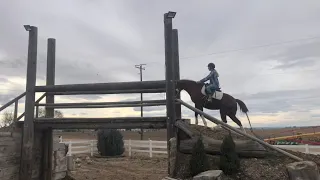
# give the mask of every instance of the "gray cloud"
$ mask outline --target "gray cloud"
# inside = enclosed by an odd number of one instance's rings
[[[257,93],[249,95],[240,95],[234,96],[243,100],[247,105],[250,111],[254,113],[275,113],[292,111],[299,112],[308,112],[313,109],[318,109],[320,106],[319,99],[319,95],[320,89],[310,89],[306,90],[288,90],[269,92],[265,92]]]
[[[294,112],[305,113],[315,118],[311,111],[319,108],[317,89],[309,90],[320,87],[318,79],[320,64],[315,60],[320,57],[318,40],[297,42],[288,44],[247,50],[214,55],[214,52],[219,52],[315,36],[319,36],[320,28],[318,21],[320,17],[320,2],[296,2],[288,1],[266,2],[246,1],[242,2],[220,1],[206,1],[199,3],[192,1],[170,1],[152,2],[141,0],[130,2],[120,0],[107,2],[101,1],[95,1],[45,2],[36,0],[32,2],[14,1],[4,1],[0,3],[0,19],[4,27],[0,29],[0,82],[7,82],[12,77],[26,78],[26,70],[28,33],[23,29],[22,24],[31,24],[39,27],[39,32],[37,80],[45,80],[46,70],[46,52],[47,38],[52,37],[57,39],[56,72],[56,84],[70,84],[127,81],[139,81],[138,69],[134,68],[134,64],[147,63],[146,69],[143,73],[143,80],[159,80],[165,78],[164,57],[163,13],[171,10],[179,12],[174,20],[174,28],[178,28],[179,32],[180,66],[181,77],[197,80],[207,75],[206,63],[215,62],[218,70],[221,75],[220,79],[223,90],[245,101],[249,108],[251,114],[273,116],[278,113],[285,112]],[[13,84],[13,90],[0,96],[0,103],[4,103],[25,90],[25,86],[20,84]],[[105,96],[99,95],[63,96],[67,99],[78,99],[97,100]],[[146,115],[161,114],[164,109],[153,107],[145,111]],[[156,95],[145,95],[143,99],[164,99],[163,93]],[[182,115],[189,117],[193,117],[195,113],[185,108]],[[126,100],[140,100],[139,95],[125,95]],[[206,111],[212,115],[219,117],[219,111]],[[291,8],[284,13],[282,9],[287,8],[288,3]],[[305,70],[316,69],[306,75]],[[283,70],[283,75],[275,74]],[[302,89],[293,91],[287,89]]]
[[[299,44],[295,45],[288,46],[288,48],[281,52],[268,57],[271,59],[274,59],[278,61],[280,65],[278,65],[273,68],[285,69],[298,67],[297,68],[313,67],[311,66],[315,65],[320,56],[320,51],[318,50],[320,47],[320,41],[317,39],[313,40],[315,41],[309,42],[303,42]]]

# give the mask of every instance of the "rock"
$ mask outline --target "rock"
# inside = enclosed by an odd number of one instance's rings
[[[291,163],[286,166],[289,177],[290,180],[320,180],[320,177],[319,172],[317,166],[317,164],[311,161],[300,161],[302,162],[297,162]]]
[[[223,177],[223,172],[220,170],[208,170],[210,171],[206,171],[199,174],[193,177],[193,180],[224,180],[222,179]]]
[[[80,163],[81,162],[80,158],[77,158],[75,161],[75,163]]]

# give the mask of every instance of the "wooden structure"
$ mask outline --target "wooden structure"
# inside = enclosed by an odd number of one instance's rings
[[[165,80],[159,81],[128,82],[106,83],[76,84],[62,85],[55,85],[55,61],[56,41],[53,37],[48,39],[47,52],[47,77],[45,86],[36,86],[37,52],[38,28],[33,26],[27,25],[24,26],[29,33],[27,72],[26,92],[20,95],[0,108],[0,111],[14,103],[15,105],[14,118],[23,128],[23,133],[21,151],[20,174],[20,180],[32,180],[33,163],[32,158],[35,135],[36,131],[42,133],[42,166],[41,179],[48,180],[52,179],[52,131],[54,129],[65,129],[112,128],[167,128],[168,136],[168,140],[175,136],[174,129],[174,123],[177,117],[181,120],[181,105],[175,102],[175,95],[174,81],[180,78],[179,71],[178,34],[177,30],[172,30],[172,17],[173,12],[164,13],[165,41],[165,57],[166,73]],[[61,108],[100,108],[123,107],[152,106],[159,106],[164,104],[167,108],[167,115],[164,117],[132,117],[120,118],[116,117],[112,118],[54,118],[54,109]],[[105,94],[142,93],[158,93],[160,92],[166,92],[166,100],[118,102],[80,103],[54,103],[54,95]],[[18,117],[17,114],[18,100],[25,96],[26,98],[25,105],[25,112]],[[38,112],[40,106],[45,107],[46,113],[46,117],[38,118]],[[43,92],[44,94],[37,100],[35,100],[35,92]],[[38,103],[44,98],[46,98],[46,103]],[[18,121],[24,116],[24,121]]]
[[[85,129],[92,128],[96,129],[101,128],[167,128],[167,134],[168,146],[170,146],[169,140],[173,137],[177,137],[177,146],[179,150],[180,142],[179,130],[174,126],[177,119],[181,119],[181,104],[203,115],[207,118],[232,130],[242,134],[244,133],[202,112],[194,108],[180,100],[180,92],[175,93],[175,81],[180,79],[179,70],[178,30],[172,28],[172,20],[175,16],[175,12],[169,12],[164,14],[165,63],[165,81],[148,81],[108,83],[75,84],[63,85],[55,85],[55,58],[56,40],[52,38],[48,38],[47,75],[47,81],[46,86],[36,86],[37,52],[37,39],[38,31],[37,27],[31,26],[25,26],[27,31],[29,31],[29,43],[27,73],[27,77],[26,92],[22,94],[2,107],[0,109],[1,110],[15,102],[15,107],[14,119],[18,120],[25,116],[24,122],[19,122],[23,127],[23,139],[21,149],[20,180],[32,180],[32,157],[34,142],[34,132],[39,131],[43,134],[42,145],[42,180],[52,180],[52,158],[52,129],[68,128]],[[54,108],[96,108],[145,106],[145,105],[155,106],[160,105],[166,105],[167,112],[166,117],[152,117],[108,118],[54,118]],[[135,102],[122,102],[112,103],[108,102],[98,103],[54,103],[54,95],[100,94],[135,93],[157,93],[160,92],[166,92],[166,100]],[[18,100],[26,95],[25,108],[25,112],[17,118],[17,110]],[[34,111],[38,112],[38,106],[44,106],[46,110],[46,117],[42,118],[34,117]],[[35,100],[35,92],[45,92],[36,102]],[[46,104],[38,103],[46,96]],[[170,174],[170,165],[168,160],[168,171]],[[258,140],[248,135],[245,135],[251,139]],[[292,155],[292,157],[298,160],[302,160]]]

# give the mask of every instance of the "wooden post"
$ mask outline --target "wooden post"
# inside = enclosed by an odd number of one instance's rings
[[[172,33],[173,39],[173,59],[174,79],[175,81],[180,80],[180,75],[179,58],[179,50],[178,35],[178,31],[177,29],[173,29],[173,35]],[[175,103],[175,110],[177,120],[182,118],[181,111],[181,104],[179,103]],[[180,92],[178,93],[176,93],[176,98],[180,99]]]
[[[43,165],[45,171],[43,179],[46,180],[51,180],[52,178],[52,163],[53,143],[53,139],[52,128],[48,128],[45,130],[44,137],[44,141],[46,141],[42,143],[49,147],[44,147],[44,150],[46,150],[45,154],[44,152]],[[54,85],[55,83],[55,55],[56,43],[55,39],[51,38],[48,39],[47,50],[47,70],[46,85]],[[45,107],[45,114],[46,118],[54,118],[54,108],[52,107]],[[46,103],[54,103],[54,95],[50,94],[46,96]]]
[[[15,123],[17,121],[18,107],[18,100],[15,101],[14,115],[13,119]]]
[[[35,97],[35,93],[37,62],[37,48],[38,32],[38,28],[33,26],[25,26],[26,30],[29,31],[28,59],[27,66],[26,88],[25,109],[25,116],[23,132],[21,151],[21,156],[19,178],[21,180],[32,180],[33,158],[32,158],[34,139],[34,111]]]
[[[174,77],[174,81],[176,81],[180,80],[180,75],[179,50],[178,31],[177,29],[173,29],[172,33],[173,43],[173,65]],[[179,129],[174,127],[174,135],[176,138],[176,150],[175,154],[178,154],[180,148],[180,144]],[[175,114],[176,118],[174,123],[175,123],[177,119],[181,119],[182,118],[181,111],[181,104],[179,103],[175,103]],[[175,162],[175,166],[170,166],[173,167],[175,168],[169,172],[173,173],[171,174],[169,174],[173,177],[176,177],[177,173],[177,168],[178,158],[176,155],[175,159],[174,164]],[[181,97],[180,92],[176,92],[175,90],[175,98],[176,98],[180,99]]]
[[[168,17],[170,13],[165,13],[164,16],[164,25],[165,47],[165,66],[166,64],[165,72],[166,78],[165,76],[166,84],[166,101],[167,119],[168,117],[167,124],[167,144],[168,158],[169,160],[170,154],[170,145],[169,141],[173,136],[174,138],[174,121],[176,120],[175,113],[175,88],[174,77],[173,60],[172,31],[172,17]],[[170,161],[168,160],[168,173],[170,173]]]
[[[152,141],[149,137],[149,157],[152,158]]]
[[[129,156],[130,158],[132,154],[131,150],[132,152],[131,143],[131,139],[129,139],[129,145],[128,143],[129,149]]]

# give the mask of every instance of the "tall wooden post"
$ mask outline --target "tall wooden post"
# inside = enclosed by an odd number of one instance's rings
[[[172,37],[173,41],[172,40],[173,46],[173,65],[174,81],[176,81],[180,80],[180,76],[179,57],[179,52],[178,35],[178,31],[177,29],[173,29],[172,33]],[[176,150],[175,155],[176,153],[175,160],[175,165],[173,170],[171,170],[172,174],[171,173],[172,177],[176,177],[177,173],[177,169],[178,157],[177,155],[179,151],[180,146],[180,142],[179,133],[180,130],[174,127],[175,132],[174,135],[176,138]],[[179,103],[175,103],[175,113],[176,119],[180,119],[182,118],[181,111],[181,104]],[[175,92],[175,98],[181,99],[180,98],[180,92]]]
[[[172,18],[174,17],[170,17],[170,12],[164,14],[164,25],[165,47],[165,61],[166,87],[166,99],[167,121],[167,129],[168,159],[168,172],[170,175],[170,145],[169,141],[173,136],[174,138],[174,123],[176,119],[175,108],[175,88],[174,79],[173,58],[172,37]]]
[[[27,25],[25,28],[29,33],[28,55],[27,70],[26,84],[25,113],[25,117],[23,130],[23,134],[21,150],[21,157],[19,179],[22,180],[31,180],[32,178],[33,160],[32,156],[33,152],[34,136],[34,115],[35,97],[35,93],[37,62],[37,49],[38,31],[37,27]]]
[[[52,128],[47,128],[49,129],[44,130],[43,137],[43,166],[42,166],[44,170],[42,179],[47,180],[51,180],[52,178],[52,159],[53,145],[53,141]],[[56,40],[52,38],[48,38],[47,53],[47,70],[46,85],[54,85],[55,83],[55,58],[56,44]],[[47,118],[54,118],[54,108],[46,106],[45,109],[45,113]],[[54,95],[49,93],[46,97],[46,103],[54,103]]]
[[[173,29],[172,33],[173,45],[173,62],[174,80],[176,81],[180,80],[180,74],[179,57],[179,50],[178,35],[178,31],[177,29]],[[177,120],[182,118],[181,111],[181,105],[180,103],[176,103],[175,106],[175,112]],[[180,92],[178,93],[174,92],[176,93],[176,98],[180,99]]]

